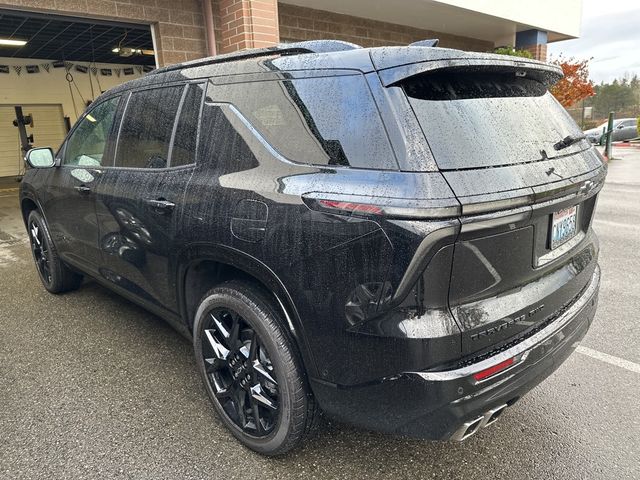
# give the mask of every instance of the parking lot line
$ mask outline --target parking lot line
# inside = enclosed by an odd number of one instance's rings
[[[640,228],[640,226],[638,225],[612,221],[606,220],[599,220],[597,219],[593,222],[597,225],[609,226],[614,227],[620,227],[631,228],[635,229]]]
[[[636,373],[640,373],[640,364],[635,363],[618,357],[614,356],[586,347],[582,346],[577,346],[576,351],[582,354],[619,367]]]

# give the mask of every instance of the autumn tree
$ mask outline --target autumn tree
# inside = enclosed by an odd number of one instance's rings
[[[589,72],[588,68],[589,60],[577,60],[573,58],[565,58],[561,57],[550,62],[561,67],[564,75],[562,79],[552,86],[550,90],[557,100],[566,108],[568,108],[580,101],[594,95],[594,88],[592,83],[589,79]]]

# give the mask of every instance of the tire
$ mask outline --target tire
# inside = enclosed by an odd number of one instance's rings
[[[27,225],[33,258],[40,278],[46,290],[55,294],[61,293],[77,289],[82,282],[83,276],[69,269],[62,261],[59,256],[51,238],[46,222],[38,210],[32,210],[28,217]]]
[[[272,456],[285,453],[299,445],[315,423],[316,406],[307,384],[297,350],[277,311],[261,289],[242,282],[231,281],[215,287],[205,294],[195,315],[194,332],[194,348],[198,366],[208,394],[223,423],[242,444],[259,453]]]

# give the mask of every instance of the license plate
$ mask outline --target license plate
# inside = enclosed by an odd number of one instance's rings
[[[554,213],[553,212],[551,228],[551,250],[561,245],[573,237],[576,233],[576,221],[577,205]]]

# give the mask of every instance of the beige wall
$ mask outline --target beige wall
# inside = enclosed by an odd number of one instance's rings
[[[438,38],[442,47],[476,51],[486,51],[493,50],[494,43],[473,38],[439,32],[347,15],[324,11],[289,4],[279,3],[279,12],[280,36],[282,40],[297,41],[323,39],[335,39],[347,41],[366,47],[370,47],[390,45],[406,45],[413,42],[430,38]]]
[[[494,17],[510,20],[517,24],[528,25],[538,29],[554,32],[570,37],[578,37],[580,32],[582,13],[582,0],[538,0],[529,3],[515,0],[430,0],[434,3],[445,4],[473,11]]]
[[[24,65],[31,64],[50,63],[50,60],[20,59],[0,58],[0,65],[23,65],[22,73],[18,76],[12,67],[9,74],[0,74],[0,104],[62,104],[64,116],[69,116],[73,125],[77,118],[69,90],[69,85],[65,78],[67,72],[65,68],[50,68],[49,74],[41,67],[39,73],[31,74],[26,73]],[[114,72],[112,77],[102,76],[99,72],[97,77],[90,73],[83,74],[72,69],[70,71],[77,86],[85,100],[92,100],[90,78],[93,84],[95,98],[100,94],[100,85],[103,91],[122,83],[142,76],[134,68],[134,74],[129,76],[122,74],[118,78]],[[84,110],[84,106],[76,88],[72,86],[79,116]],[[120,68],[131,67],[131,65],[101,64],[95,64],[99,68]],[[75,64],[90,65],[85,62],[71,62]]]

